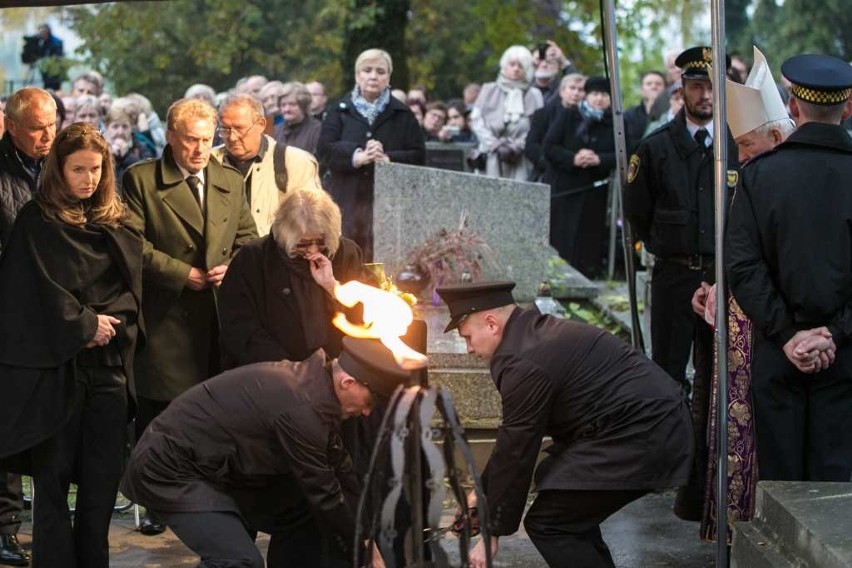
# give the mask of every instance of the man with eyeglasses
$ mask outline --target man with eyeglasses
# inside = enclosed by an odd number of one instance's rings
[[[34,197],[42,165],[55,139],[57,127],[56,104],[48,92],[38,88],[28,87],[18,91],[9,97],[5,107],[6,130],[0,142],[0,252],[9,237],[15,219],[22,206]],[[17,538],[23,504],[21,480],[19,475],[0,472],[0,565],[28,566],[29,556],[19,545]]]
[[[299,189],[322,191],[317,162],[313,155],[298,148],[277,143],[273,138],[264,134],[266,120],[262,104],[250,95],[236,94],[227,98],[220,106],[218,132],[224,144],[214,148],[213,155],[215,159],[238,170],[245,181],[246,197],[260,237],[268,234],[280,200],[286,192]]]
[[[243,181],[237,172],[210,159],[217,118],[216,110],[207,102],[197,99],[180,99],[169,108],[166,135],[168,143],[160,159],[141,162],[129,168],[123,177],[123,188],[132,223],[144,237],[143,260],[143,313],[148,332],[146,348],[137,355],[135,366],[137,405],[136,432],[139,437],[150,421],[166,408],[172,400],[185,391],[219,372],[217,292],[231,259],[240,247],[258,237],[245,199]],[[144,535],[158,534],[165,529],[159,520],[147,513],[140,528]]]

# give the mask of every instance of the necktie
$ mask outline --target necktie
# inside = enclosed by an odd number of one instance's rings
[[[694,136],[695,141],[696,141],[703,152],[707,149],[707,140],[709,136],[709,132],[704,128],[699,128],[696,132]]]
[[[191,175],[186,178],[187,185],[188,184],[199,207],[203,211],[201,199],[200,186],[200,180],[197,176]]]

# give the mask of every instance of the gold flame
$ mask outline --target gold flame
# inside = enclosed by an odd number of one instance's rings
[[[343,313],[338,312],[333,319],[333,324],[349,336],[360,338],[379,339],[392,352],[397,363],[407,371],[425,367],[427,360],[426,356],[412,349],[401,340],[413,320],[413,314],[409,305],[397,295],[356,281],[351,281],[335,287],[334,295],[339,302],[350,309],[360,302],[363,306],[363,325],[352,324]]]

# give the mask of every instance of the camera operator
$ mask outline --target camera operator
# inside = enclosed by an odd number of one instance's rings
[[[44,58],[49,57],[62,57],[64,54],[62,40],[52,34],[50,26],[47,23],[39,25],[37,35],[24,37],[24,48],[21,57],[22,62],[31,65],[35,65]],[[44,88],[56,91],[61,88],[62,74],[52,74],[49,70],[41,69]]]

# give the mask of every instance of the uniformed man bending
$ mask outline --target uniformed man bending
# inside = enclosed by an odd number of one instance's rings
[[[186,391],[148,426],[131,455],[121,490],[129,498],[156,512],[183,542],[202,558],[199,567],[220,568],[264,568],[264,561],[252,538],[257,530],[271,534],[266,567],[351,567],[359,483],[340,438],[341,418],[370,414],[374,392],[388,396],[409,377],[395,362],[390,352],[377,341],[345,339],[341,358],[328,362],[320,349],[303,362],[258,363],[231,370]]]
[[[798,129],[775,149],[753,160],[743,169],[732,206],[726,238],[726,266],[731,289],[745,313],[754,323],[756,334],[752,365],[752,390],[755,404],[758,468],[761,479],[783,480],[850,481],[852,470],[852,266],[852,139],[839,123],[852,114],[852,67],[838,58],[819,55],[799,55],[782,64],[782,73],[792,84],[790,109]]]
[[[600,523],[623,506],[654,489],[678,486],[688,482],[693,442],[689,412],[679,387],[654,362],[610,334],[592,326],[541,315],[536,308],[521,309],[515,305],[511,292],[514,282],[503,282],[439,288],[438,293],[447,304],[452,318],[445,331],[456,330],[466,340],[468,351],[490,362],[491,376],[501,396],[503,421],[498,429],[495,446],[481,478],[488,504],[492,555],[496,555],[499,537],[515,533],[521,520],[543,436],[550,436],[554,442],[535,474],[538,496],[523,521],[529,537],[550,566],[607,567],[615,566],[599,529]],[[480,541],[470,555],[473,568],[485,566],[485,543]]]

